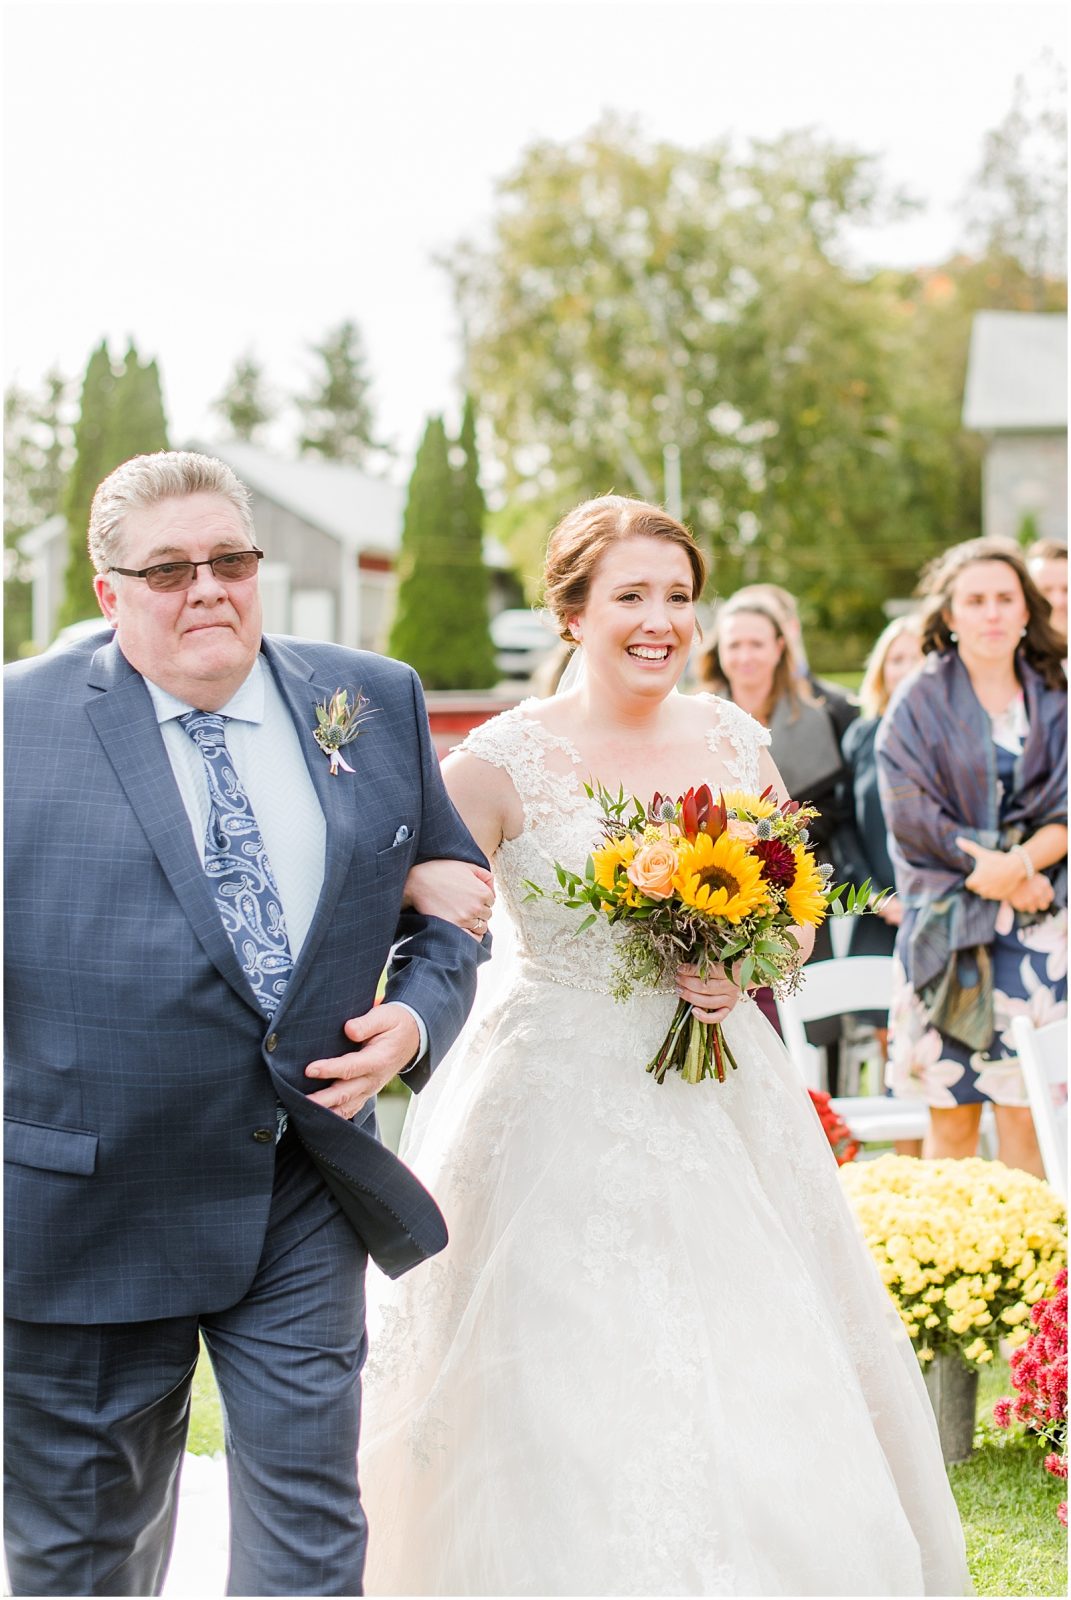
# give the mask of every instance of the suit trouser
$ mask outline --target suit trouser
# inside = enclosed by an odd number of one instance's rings
[[[169,1560],[199,1333],[212,1360],[224,1408],[231,1516],[230,1595],[355,1595],[361,1593],[366,1527],[358,1496],[356,1464],[364,1342],[364,1250],[295,1137],[289,1133],[279,1145],[269,1227],[255,1279],[244,1299],[222,1312],[121,1325],[67,1326],[7,1320],[5,1369],[5,1537],[11,1582],[15,1595],[156,1595],[161,1589]]]

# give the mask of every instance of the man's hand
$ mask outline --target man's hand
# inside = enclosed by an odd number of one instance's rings
[[[349,1120],[399,1071],[411,1062],[419,1046],[420,1035],[416,1020],[405,1007],[387,1002],[358,1017],[348,1020],[344,1026],[345,1035],[362,1048],[338,1057],[314,1061],[306,1069],[306,1077],[333,1080],[325,1087],[310,1095],[310,1099]]]
[[[892,927],[900,927],[903,920],[903,904],[895,894],[884,899],[876,908],[876,914],[888,925]]]

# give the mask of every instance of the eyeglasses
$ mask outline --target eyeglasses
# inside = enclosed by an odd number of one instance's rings
[[[230,552],[202,561],[184,561],[163,563],[139,570],[128,569],[112,566],[108,570],[122,575],[144,579],[151,590],[158,592],[169,592],[187,590],[195,582],[197,569],[208,565],[216,577],[223,582],[235,582],[252,577],[265,553],[255,547]]]

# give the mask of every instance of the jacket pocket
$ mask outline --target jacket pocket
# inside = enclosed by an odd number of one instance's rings
[[[61,1128],[5,1118],[4,1161],[30,1167],[82,1175],[91,1175],[95,1169],[98,1140],[96,1133]]]

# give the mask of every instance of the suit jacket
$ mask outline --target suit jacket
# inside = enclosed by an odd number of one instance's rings
[[[278,1100],[374,1259],[393,1276],[444,1247],[446,1229],[430,1195],[378,1140],[373,1103],[349,1123],[308,1099],[307,1063],[351,1049],[342,1024],[373,1006],[379,976],[392,959],[386,998],[410,1003],[428,1025],[429,1053],[413,1075],[418,1089],[454,1039],[471,1004],[482,947],[453,925],[399,912],[404,880],[413,861],[448,856],[486,864],[447,797],[429,735],[419,681],[409,667],[374,655],[301,640],[265,639],[262,652],[306,741],[307,760],[327,822],[325,876],[319,904],[281,1005],[270,1024],[261,1013],[219,918],[145,684],[114,643],[98,639],[7,669],[5,691],[6,978],[5,1203],[7,1313],[30,1321],[104,1323],[203,1313],[235,1303],[253,1280],[264,1240],[273,1183],[275,1106]],[[347,754],[356,772],[334,776],[312,737],[315,705],[342,687],[361,690],[376,710]],[[411,836],[394,844],[402,822]]]

